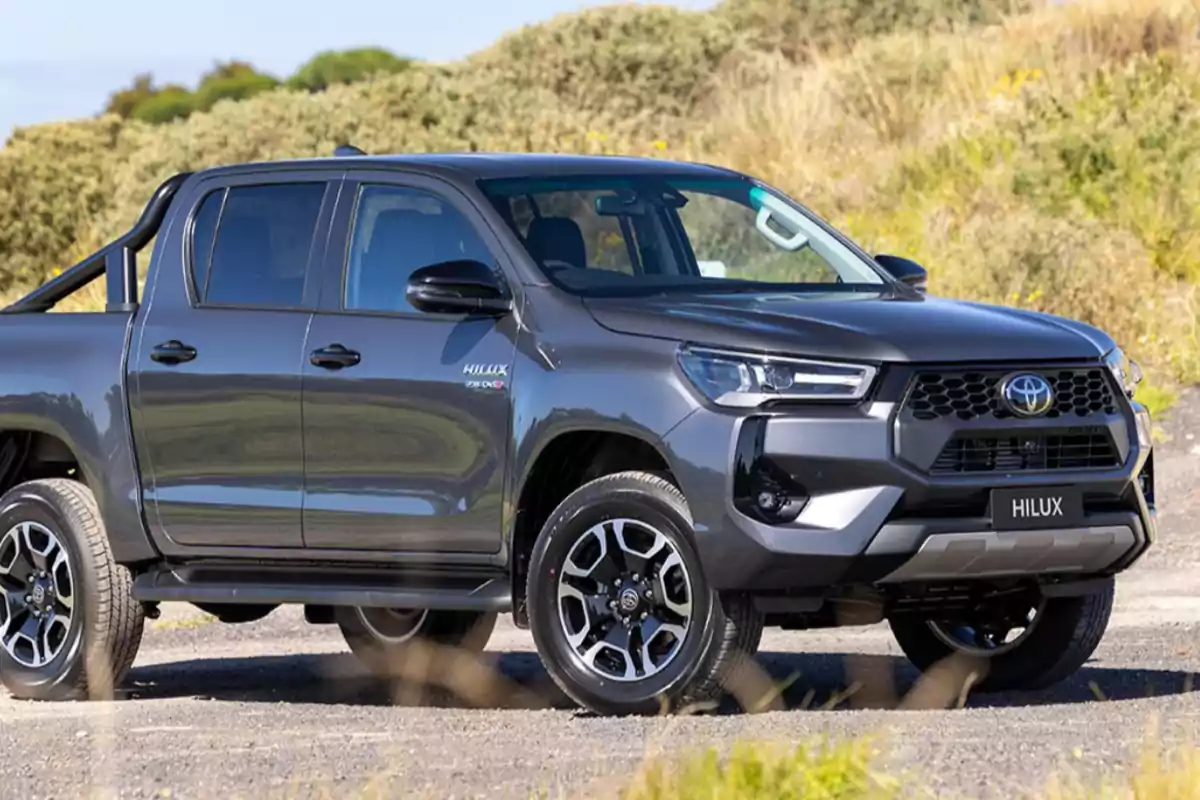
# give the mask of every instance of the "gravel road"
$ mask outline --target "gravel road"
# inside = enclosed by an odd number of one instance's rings
[[[527,797],[534,791],[573,796],[610,791],[645,754],[671,752],[738,739],[793,741],[815,734],[876,734],[892,767],[907,769],[956,796],[1004,796],[1042,788],[1051,773],[1065,769],[1085,777],[1129,764],[1155,724],[1159,741],[1191,737],[1200,714],[1200,697],[1193,689],[1192,673],[1200,668],[1200,391],[1187,395],[1165,422],[1158,458],[1161,536],[1151,554],[1118,581],[1118,604],[1109,632],[1093,659],[1069,682],[1042,693],[969,697],[964,708],[916,679],[883,626],[808,633],[768,632],[758,662],[776,679],[798,676],[782,697],[783,710],[664,719],[599,719],[577,712],[552,691],[527,634],[502,622],[486,653],[487,670],[440,672],[457,676],[456,690],[397,695],[367,679],[333,628],[307,626],[296,610],[284,609],[258,623],[241,626],[212,625],[188,606],[166,607],[163,618],[149,625],[141,654],[121,696],[114,702],[43,704],[17,702],[0,693],[0,797],[339,797],[377,789],[380,795]]]

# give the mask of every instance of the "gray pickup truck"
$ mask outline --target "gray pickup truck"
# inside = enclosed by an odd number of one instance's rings
[[[548,672],[574,701],[601,714],[641,713],[716,698],[758,646],[764,625],[800,629],[886,621],[909,659],[924,670],[949,657],[969,659],[978,690],[1043,687],[1074,672],[1098,645],[1111,613],[1114,577],[1145,553],[1155,535],[1150,417],[1132,397],[1141,373],[1104,332],[1073,320],[928,296],[922,267],[899,256],[870,256],[803,206],[759,179],[712,166],[623,158],[481,154],[369,157],[352,150],[332,158],[230,166],[175,176],[160,187],[131,232],[0,313],[0,679],[19,698],[61,699],[101,695],[121,681],[160,602],[190,602],[228,623],[255,622],[282,604],[301,604],[309,622],[339,625],[353,651],[380,676],[399,676],[416,643],[482,649],[501,612],[531,631]],[[108,289],[105,312],[48,314],[62,300],[102,276]],[[150,249],[144,290],[137,260]]]

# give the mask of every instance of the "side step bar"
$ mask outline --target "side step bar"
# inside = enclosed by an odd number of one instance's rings
[[[456,574],[439,575],[427,573],[407,574],[399,570],[319,569],[254,565],[185,565],[158,569],[139,575],[134,582],[133,593],[136,600],[143,602],[187,602],[223,604],[292,604],[508,612],[512,607],[511,587],[507,577],[496,573],[468,575]]]

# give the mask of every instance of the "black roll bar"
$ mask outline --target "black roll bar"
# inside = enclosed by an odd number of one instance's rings
[[[170,178],[158,187],[139,219],[126,234],[72,267],[6,308],[0,310],[4,314],[47,312],[63,299],[81,289],[104,273],[107,279],[107,294],[106,311],[128,313],[135,311],[138,305],[138,281],[136,255],[158,232],[165,218],[172,199],[191,173],[180,173]]]

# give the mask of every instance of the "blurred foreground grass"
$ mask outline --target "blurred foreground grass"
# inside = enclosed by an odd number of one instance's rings
[[[644,765],[621,795],[622,800],[842,800],[891,800],[898,797],[934,797],[918,777],[903,779],[876,768],[879,752],[869,738],[836,742],[820,741],[789,746],[767,743],[741,743],[724,756],[714,749],[668,761],[652,761]],[[1043,793],[1028,795],[1031,800],[1173,800],[1194,800],[1200,796],[1200,749],[1190,746],[1169,750],[1148,746],[1139,761],[1130,769],[1107,776],[1088,778],[1066,773],[1057,774]]]
[[[708,800],[885,800],[901,796],[902,781],[875,769],[874,763],[877,753],[868,739],[840,742],[818,742],[789,746],[747,743],[737,745],[724,757],[714,749],[671,761],[647,761],[622,794],[622,800],[687,800],[703,798]]]

